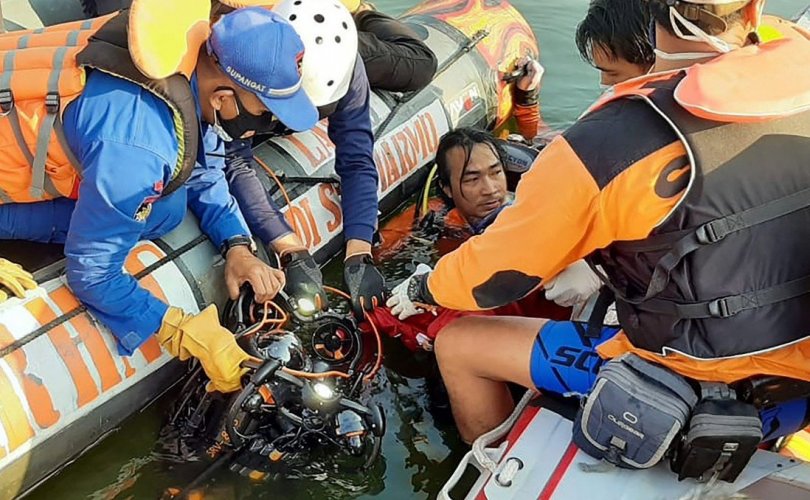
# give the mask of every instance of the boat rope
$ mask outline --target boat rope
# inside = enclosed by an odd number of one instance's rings
[[[19,339],[1,348],[0,349],[0,359],[1,359],[26,345],[46,333],[79,315],[87,311],[86,306],[80,305],[75,308],[63,314]],[[135,280],[139,280],[194,248],[207,240],[206,235],[199,235],[199,236],[174,250],[165,256],[134,275]]]
[[[522,413],[529,403],[538,394],[533,390],[527,390],[516,406],[513,412],[506,420],[496,427],[478,437],[472,444],[472,452],[474,457],[478,463],[489,471],[494,474],[499,465],[485,451],[488,446],[502,439],[511,430]]]
[[[433,77],[432,81],[447,70],[456,62],[468,53],[490,34],[489,29],[482,29],[473,34],[466,44],[460,47],[444,61],[439,66]],[[421,89],[402,94],[396,98],[396,103],[387,116],[374,131],[375,139],[385,133],[388,127],[402,106],[410,101],[425,89]]]

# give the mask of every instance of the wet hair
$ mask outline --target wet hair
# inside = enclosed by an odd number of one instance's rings
[[[649,15],[656,23],[664,28],[670,35],[675,35],[675,31],[671,23],[668,2],[657,0],[649,0]],[[726,15],[717,16],[725,22],[727,27],[731,27],[743,20],[743,8],[750,3],[749,1],[741,0],[739,9]],[[711,35],[717,35],[722,33],[723,31],[700,21],[691,21],[702,30]],[[712,13],[711,5],[700,5],[700,8]],[[688,2],[683,2],[677,1],[675,6],[676,8]],[[682,31],[685,31],[681,25]]]
[[[578,25],[576,35],[576,44],[582,59],[595,66],[593,54],[595,49],[602,49],[612,60],[623,59],[633,64],[647,67],[653,65],[655,58],[652,45],[648,37],[649,18],[641,0],[592,0],[586,16]]]
[[[473,147],[478,144],[484,144],[488,146],[498,159],[501,164],[505,166],[507,161],[507,154],[496,138],[489,133],[477,129],[461,127],[446,133],[440,140],[436,153],[437,174],[440,187],[450,187],[451,170],[448,158],[448,152],[457,147],[462,148],[465,153],[465,157],[460,178],[464,175],[468,167]],[[464,196],[459,179],[459,192]],[[448,202],[445,195],[442,191],[441,196]]]

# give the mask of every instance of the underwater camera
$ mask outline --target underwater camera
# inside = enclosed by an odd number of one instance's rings
[[[254,479],[262,479],[294,470],[297,464],[308,464],[310,455],[317,453],[331,458],[341,455],[349,456],[362,467],[370,467],[378,457],[385,426],[384,412],[378,404],[369,404],[368,386],[381,366],[382,352],[380,340],[360,331],[352,316],[333,310],[300,316],[286,296],[277,297],[275,302],[256,303],[252,291],[244,288],[238,299],[227,304],[224,310],[222,324],[235,334],[238,344],[254,358],[244,366],[248,368],[241,391],[233,394],[210,393],[205,390],[207,378],[199,366],[193,371],[181,392],[170,425],[187,447],[214,460],[223,460],[231,470]]]

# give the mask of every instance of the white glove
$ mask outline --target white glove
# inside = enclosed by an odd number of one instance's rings
[[[546,299],[554,302],[563,307],[571,307],[586,300],[600,289],[602,285],[601,281],[598,277],[584,260],[579,260],[562,271],[556,276],[546,282],[544,286]]]
[[[528,56],[524,56],[516,62],[516,67],[520,68],[526,67],[526,74],[518,80],[516,84],[518,88],[526,92],[532,91],[540,87],[541,81],[545,71],[545,68],[536,60]]]
[[[432,271],[431,267],[425,264],[420,263],[413,274],[394,288],[391,293],[391,297],[387,300],[386,304],[390,309],[391,314],[402,320],[415,315],[420,314],[425,311],[415,305],[409,296],[408,292],[409,284],[414,277],[426,274]]]

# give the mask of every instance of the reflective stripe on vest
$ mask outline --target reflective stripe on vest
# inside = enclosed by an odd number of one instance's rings
[[[14,98],[11,89],[11,81],[16,53],[14,50],[6,52],[4,59],[4,70],[0,77],[0,115],[8,118],[13,133],[19,147],[30,167],[33,167],[33,156],[26,143],[22,131],[18,113],[14,104]]]
[[[48,82],[46,100],[46,112],[39,130],[36,145],[35,157],[33,162],[32,181],[30,189],[31,197],[42,198],[45,191],[46,181],[45,167],[50,139],[54,128],[54,122],[57,117],[60,105],[59,86],[59,79],[67,52],[68,47],[60,47],[54,52],[53,67]],[[53,196],[59,196],[58,192],[50,184],[48,192]],[[72,32],[71,35],[78,34],[78,32]]]

